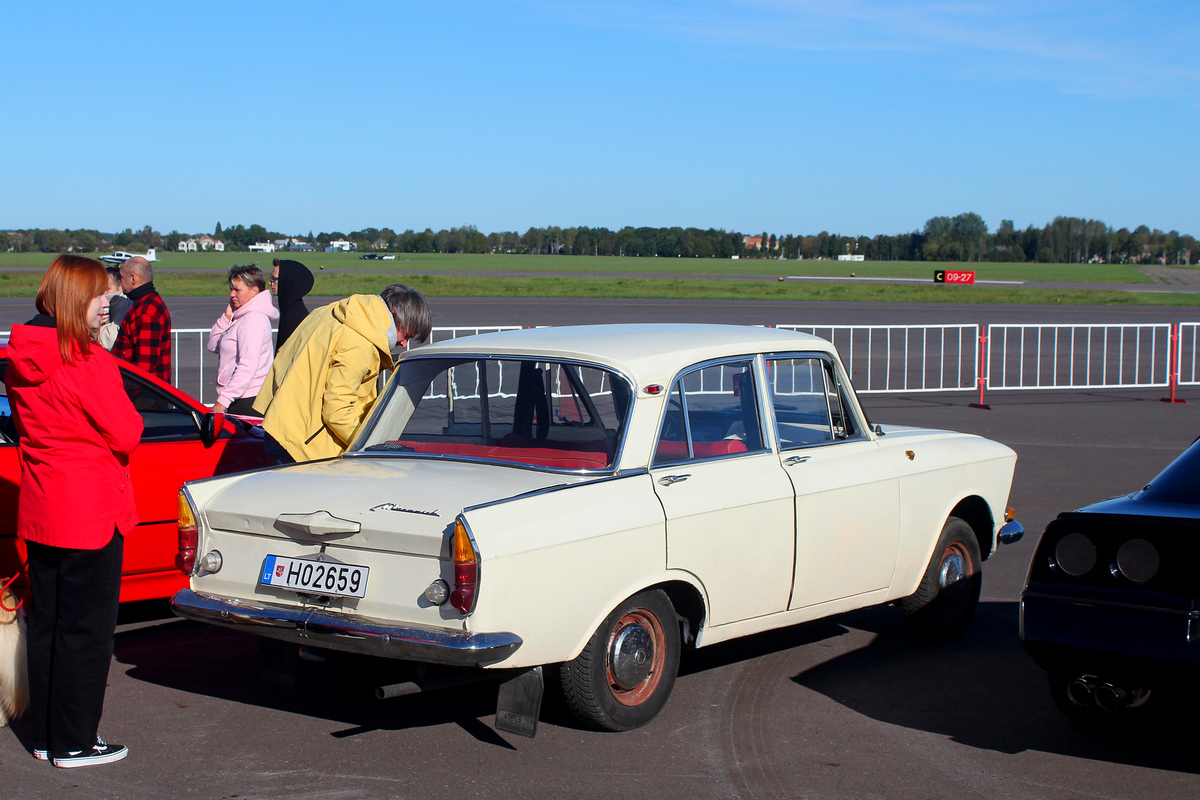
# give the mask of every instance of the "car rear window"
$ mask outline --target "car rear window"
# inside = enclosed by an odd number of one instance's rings
[[[579,470],[612,470],[623,436],[631,395],[628,383],[620,376],[602,368],[569,362],[526,359],[470,358],[414,358],[402,362],[399,376],[391,383],[351,452],[378,454],[419,454],[451,458],[488,460],[552,469]]]

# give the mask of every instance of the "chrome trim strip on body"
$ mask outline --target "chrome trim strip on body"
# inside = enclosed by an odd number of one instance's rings
[[[518,635],[506,632],[480,633],[415,624],[403,624],[310,607],[299,608],[210,596],[183,588],[171,600],[172,611],[180,617],[292,642],[375,656],[465,667],[485,667],[502,661],[514,653],[524,642]]]
[[[641,467],[635,469],[622,471],[615,474],[599,476],[593,479],[573,483],[557,484],[493,500],[487,501],[471,506],[463,508],[461,513],[465,514],[475,510],[498,505],[540,495],[547,494],[577,487],[612,481],[624,478],[648,474],[648,468]]]
[[[1042,592],[1024,592],[1020,601],[1031,600],[1040,600],[1087,608],[1124,610],[1149,614],[1161,614],[1192,619],[1200,619],[1200,611],[1195,610],[1175,609],[1164,608],[1160,606],[1148,606],[1136,604],[1102,600],[1085,599]]]

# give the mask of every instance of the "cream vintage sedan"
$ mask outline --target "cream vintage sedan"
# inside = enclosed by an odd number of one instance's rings
[[[180,616],[297,643],[429,664],[501,670],[496,727],[528,736],[535,732],[545,675],[581,720],[602,730],[627,730],[651,721],[672,693],[682,647],[698,647],[875,604],[899,601],[916,629],[932,637],[959,634],[969,622],[979,599],[981,562],[1022,531],[1006,508],[1016,457],[1010,448],[974,435],[869,424],[832,344],[813,336],[773,329],[714,325],[610,325],[534,329],[473,336],[408,352],[347,454],[339,458],[188,483],[180,494],[180,562],[191,574],[191,584],[172,599]],[[419,681],[379,689],[381,697],[422,687]]]

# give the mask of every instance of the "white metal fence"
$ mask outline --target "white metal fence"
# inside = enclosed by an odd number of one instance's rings
[[[1171,324],[1156,324],[993,324],[988,326],[986,389],[993,390],[1166,387],[1170,382]]]
[[[981,390],[1031,390],[1168,387],[1200,385],[1200,322],[1145,324],[1025,324],[888,326],[779,324],[775,327],[814,334],[835,343],[858,393],[951,392]],[[179,388],[209,404],[215,399],[216,355],[205,350],[209,328],[173,330],[173,382]],[[434,327],[433,342],[490,332],[517,329],[521,326]],[[7,339],[9,332],[0,330],[0,339]]]
[[[1179,324],[1177,349],[1178,385],[1200,385],[1200,372],[1198,372],[1198,362],[1200,362],[1200,322],[1184,322]]]
[[[867,326],[846,325],[828,326],[809,326],[785,324],[774,327],[813,334],[832,342],[837,348],[858,393],[900,393],[962,391],[976,389],[979,371],[979,325]]]

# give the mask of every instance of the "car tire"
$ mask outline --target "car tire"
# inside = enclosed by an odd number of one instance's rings
[[[666,594],[660,590],[649,590],[630,597],[613,610],[592,636],[578,657],[561,665],[559,672],[562,693],[568,707],[577,718],[590,726],[607,731],[625,731],[645,725],[653,719],[665,705],[673,688],[678,670],[681,644],[680,628],[674,608]]]
[[[964,520],[951,516],[946,522],[917,591],[902,601],[909,625],[918,634],[928,638],[946,639],[961,635],[970,623],[977,607],[981,586],[981,560],[978,542],[972,529]]]

